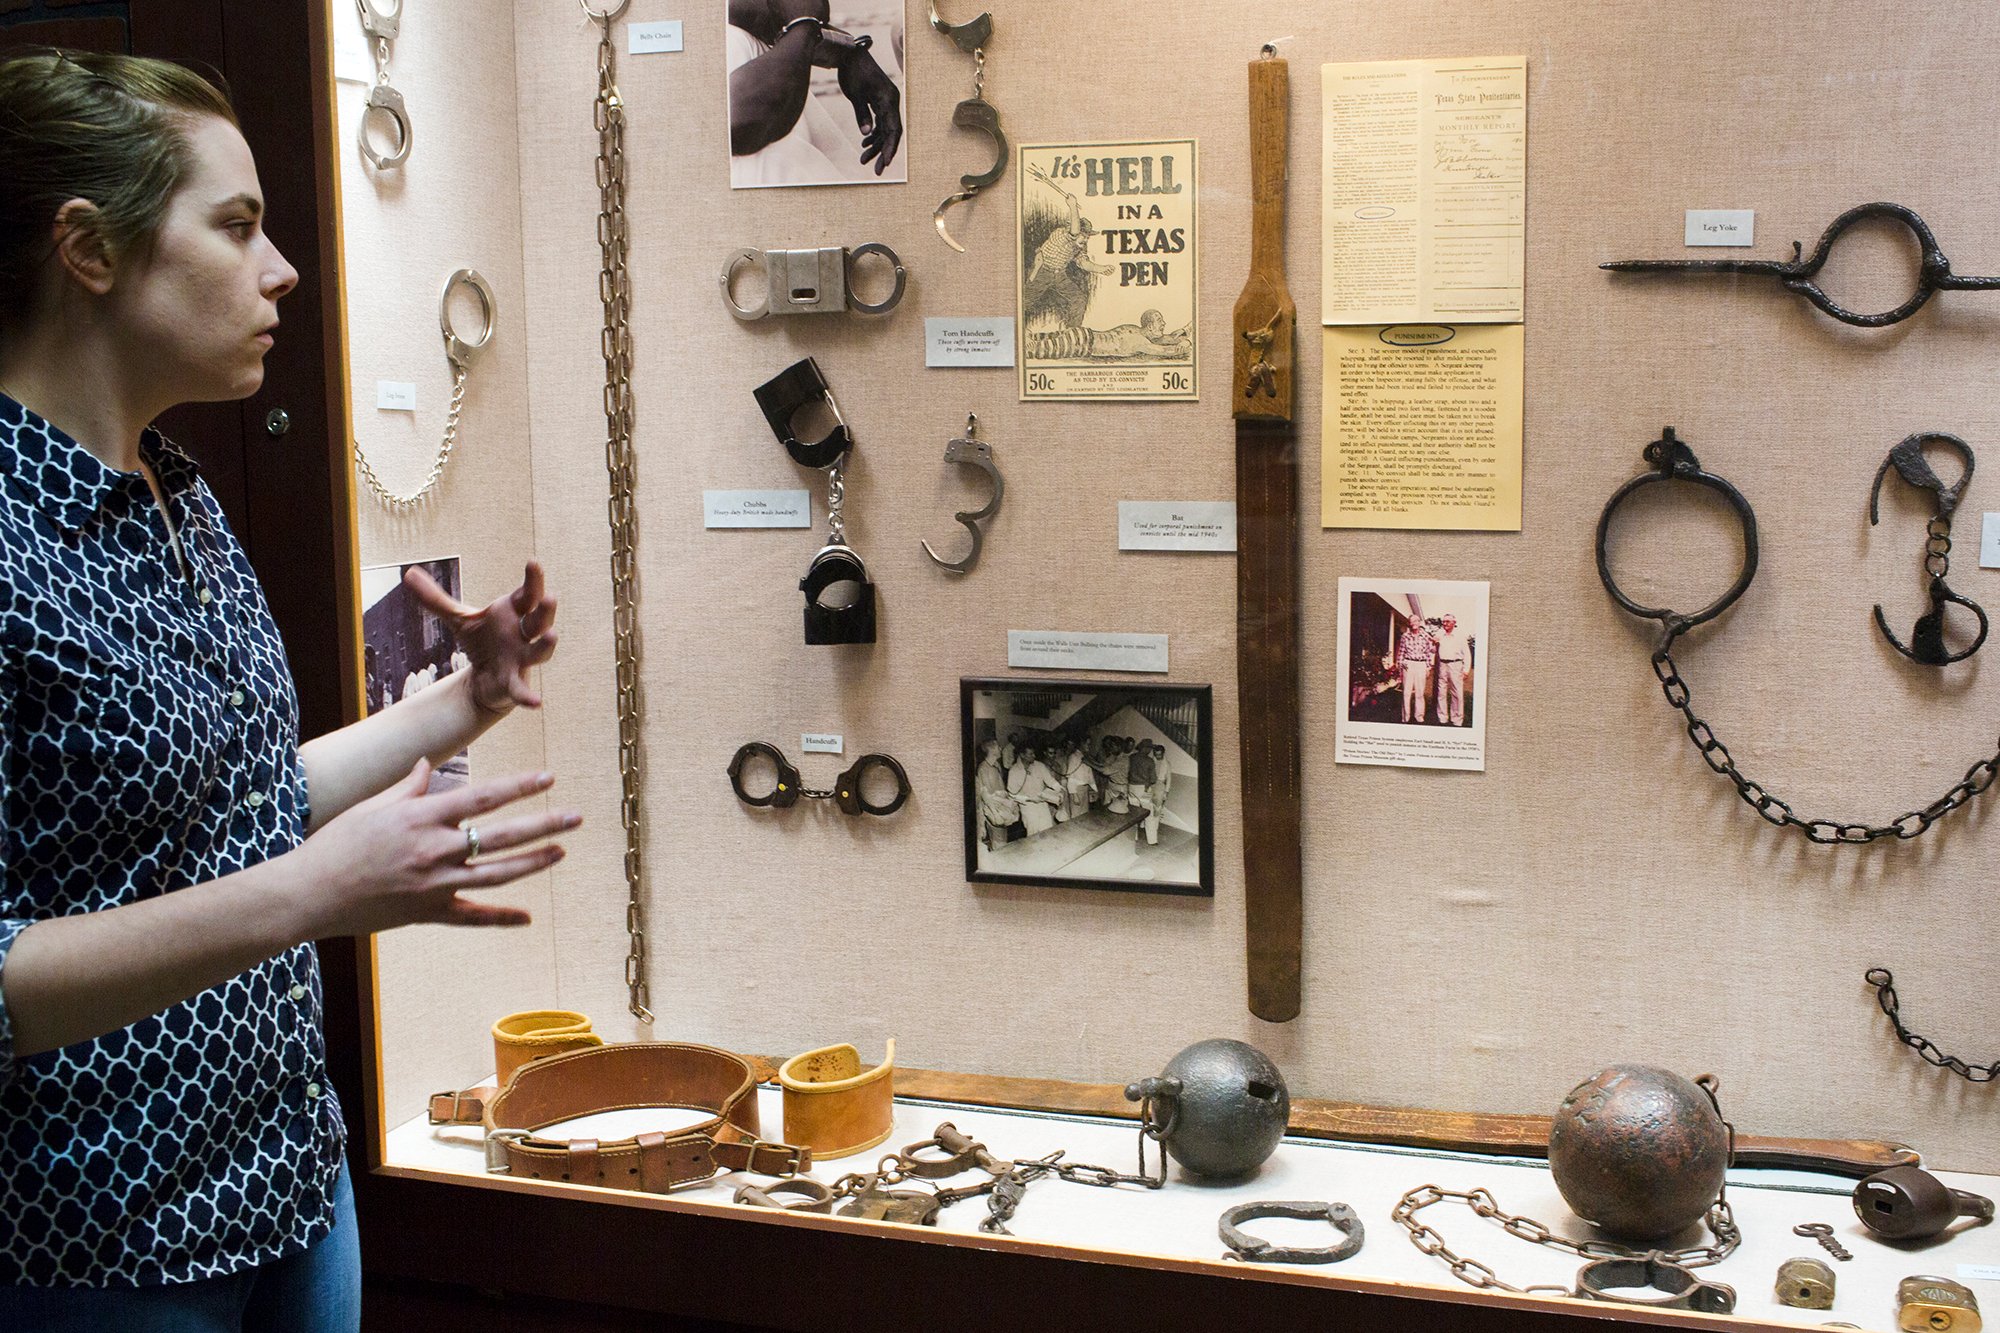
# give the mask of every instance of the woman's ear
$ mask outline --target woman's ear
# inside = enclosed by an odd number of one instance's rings
[[[88,200],[75,197],[60,207],[52,225],[55,242],[55,255],[63,273],[93,295],[102,296],[110,292],[114,282],[116,263],[98,225],[98,208]]]

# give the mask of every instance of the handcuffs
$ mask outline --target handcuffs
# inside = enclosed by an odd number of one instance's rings
[[[743,803],[756,807],[792,808],[801,798],[831,801],[848,816],[872,815],[877,817],[893,814],[903,806],[912,792],[906,771],[894,757],[880,753],[864,754],[838,776],[833,789],[814,789],[803,786],[800,772],[775,745],[756,740],[739,747],[727,769],[733,791]],[[863,794],[863,778],[870,768],[884,768],[893,776],[898,788],[892,800],[880,805],[870,803]],[[768,759],[776,769],[776,781],[771,790],[758,796],[747,790],[743,776],[752,759]]]
[[[1978,651],[1989,635],[1988,615],[1980,605],[1950,589],[1946,582],[1950,564],[1952,518],[1975,467],[1971,446],[1957,436],[1942,432],[1922,432],[1910,435],[1891,449],[1874,479],[1869,512],[1871,527],[1879,523],[1879,495],[1884,481],[1892,469],[1905,483],[1934,495],[1934,514],[1928,522],[1923,568],[1929,577],[1928,592],[1931,607],[1916,620],[1910,643],[1906,645],[1890,629],[1879,602],[1873,609],[1878,630],[1895,651],[1923,665],[1944,666],[1966,659]],[[1978,635],[1968,647],[1953,653],[1944,642],[1944,610],[1949,603],[1968,608],[1978,620]],[[1964,467],[1957,481],[1946,485],[1926,458],[1922,447],[1932,441],[1955,451]]]
[[[795,363],[753,392],[775,436],[797,464],[828,472],[828,537],[826,545],[813,557],[799,586],[804,595],[804,639],[808,645],[872,644],[876,637],[875,591],[860,556],[846,542],[844,524],[844,461],[853,448],[853,437],[815,361],[809,357]],[[835,420],[834,429],[820,442],[799,441],[792,423],[800,409],[823,400]],[[821,597],[838,584],[854,587],[852,599],[843,603],[824,602]]]
[[[992,39],[992,15],[984,11],[965,23],[953,24],[944,21],[938,13],[936,0],[929,0],[929,21],[934,30],[950,39],[960,50],[974,59],[973,96],[956,104],[951,121],[955,127],[982,132],[992,139],[995,153],[992,166],[985,171],[961,175],[959,190],[945,198],[933,212],[933,224],[940,238],[954,250],[964,253],[964,247],[946,230],[945,213],[954,205],[971,200],[1002,177],[1010,156],[1008,142],[1002,130],[998,111],[983,97],[986,44]]]
[[[362,113],[357,135],[360,153],[377,171],[399,168],[409,156],[413,134],[404,98],[389,82],[388,69],[389,43],[398,36],[402,9],[401,0],[386,10],[378,8],[379,0],[355,0],[364,33],[374,40],[374,54],[377,76]],[[385,154],[376,149],[369,137],[369,119],[378,113],[387,116],[395,132],[394,146]]]
[[[972,537],[971,551],[959,561],[949,561],[939,555],[926,539],[920,539],[922,549],[931,560],[948,572],[960,574],[969,573],[978,561],[983,545],[983,531],[978,523],[996,514],[1004,494],[1004,482],[994,462],[991,444],[977,439],[976,415],[968,412],[965,435],[948,442],[944,456],[946,462],[978,467],[990,477],[993,489],[992,496],[985,505],[975,511],[961,511],[954,515],[955,520],[968,529]]]
[[[1857,205],[1838,216],[1821,236],[1810,259],[1802,258],[1802,243],[1795,241],[1792,261],[1752,260],[1619,260],[1599,265],[1611,271],[1715,274],[1720,273],[1769,275],[1777,278],[1784,288],[1802,296],[1836,320],[1859,327],[1887,327],[1914,315],[1939,290],[2000,290],[2000,278],[1956,275],[1930,229],[1913,209],[1896,203],[1878,202]],[[1835,241],[1849,228],[1872,216],[1892,219],[1913,233],[1921,255],[1916,291],[1900,305],[1881,313],[1863,314],[1844,309],[1812,280],[1826,262]]]
[[[908,274],[897,253],[883,243],[871,242],[852,248],[830,246],[813,249],[739,249],[730,255],[719,277],[722,298],[735,318],[748,322],[774,315],[839,314],[850,310],[869,315],[881,315],[897,307],[905,292]],[[870,254],[882,257],[893,269],[894,287],[888,296],[879,302],[862,301],[856,293],[854,280],[859,261]],[[767,293],[753,308],[738,305],[732,288],[739,269],[762,265]]]
[[[1265,1201],[1240,1204],[1221,1213],[1217,1232],[1229,1251],[1222,1258],[1245,1262],[1319,1264],[1339,1262],[1360,1251],[1364,1243],[1365,1229],[1354,1209],[1344,1203],[1307,1201]],[[1324,1247],[1283,1247],[1242,1232],[1241,1223],[1259,1218],[1281,1218],[1309,1221],[1324,1220],[1344,1236],[1337,1244]]]

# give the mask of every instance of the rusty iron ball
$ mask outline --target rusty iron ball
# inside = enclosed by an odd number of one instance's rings
[[[1556,1185],[1572,1211],[1614,1237],[1646,1241],[1669,1236],[1702,1219],[1722,1188],[1730,1154],[1730,1134],[1712,1097],[1701,1086],[1672,1071],[1644,1065],[1621,1064],[1608,1067],[1572,1089],[1555,1115],[1549,1141],[1549,1161]]]

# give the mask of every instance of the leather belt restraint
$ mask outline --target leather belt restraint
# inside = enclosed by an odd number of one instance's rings
[[[779,1070],[786,1141],[808,1148],[819,1161],[845,1157],[876,1146],[886,1140],[892,1131],[894,1039],[888,1041],[883,1062],[865,1071],[855,1046],[842,1043],[799,1054],[786,1061]]]
[[[534,1060],[604,1045],[603,1039],[592,1031],[591,1019],[575,1011],[537,1010],[507,1015],[493,1024],[496,1077],[500,1085],[506,1085],[520,1067]]]
[[[504,1089],[490,1099],[462,1096],[448,1117],[438,1117],[438,1099],[433,1098],[433,1123],[465,1123],[476,1116],[485,1129],[488,1171],[517,1178],[566,1182],[660,1193],[709,1179],[724,1171],[749,1171],[772,1176],[789,1176],[811,1168],[811,1150],[761,1139],[756,1087],[763,1072],[748,1058],[713,1047],[684,1043],[622,1043],[575,1051],[523,1065]],[[535,1135],[540,1128],[590,1115],[651,1106],[708,1112],[709,1119],[669,1133],[649,1132],[614,1141],[542,1139]]]
[[[815,555],[799,585],[805,596],[804,635],[807,645],[872,644],[876,639],[875,591],[860,556],[847,544],[844,526],[844,461],[854,446],[853,436],[814,360],[808,356],[752,391],[774,434],[797,464],[828,472],[828,543]],[[799,411],[814,403],[824,403],[836,425],[824,439],[810,443],[799,440],[793,422]],[[822,596],[837,585],[853,588],[852,599],[843,603],[823,603]]]

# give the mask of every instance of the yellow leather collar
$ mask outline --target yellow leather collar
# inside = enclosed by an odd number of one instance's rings
[[[894,1040],[888,1040],[883,1062],[865,1071],[855,1046],[843,1043],[806,1052],[788,1059],[777,1073],[783,1096],[784,1133],[786,1142],[810,1148],[817,1159],[833,1159],[858,1153],[886,1141],[892,1129]]]
[[[590,1019],[581,1013],[556,1010],[514,1012],[495,1022],[492,1028],[498,1085],[505,1087],[518,1067],[533,1060],[602,1045],[602,1038],[592,1032]]]

